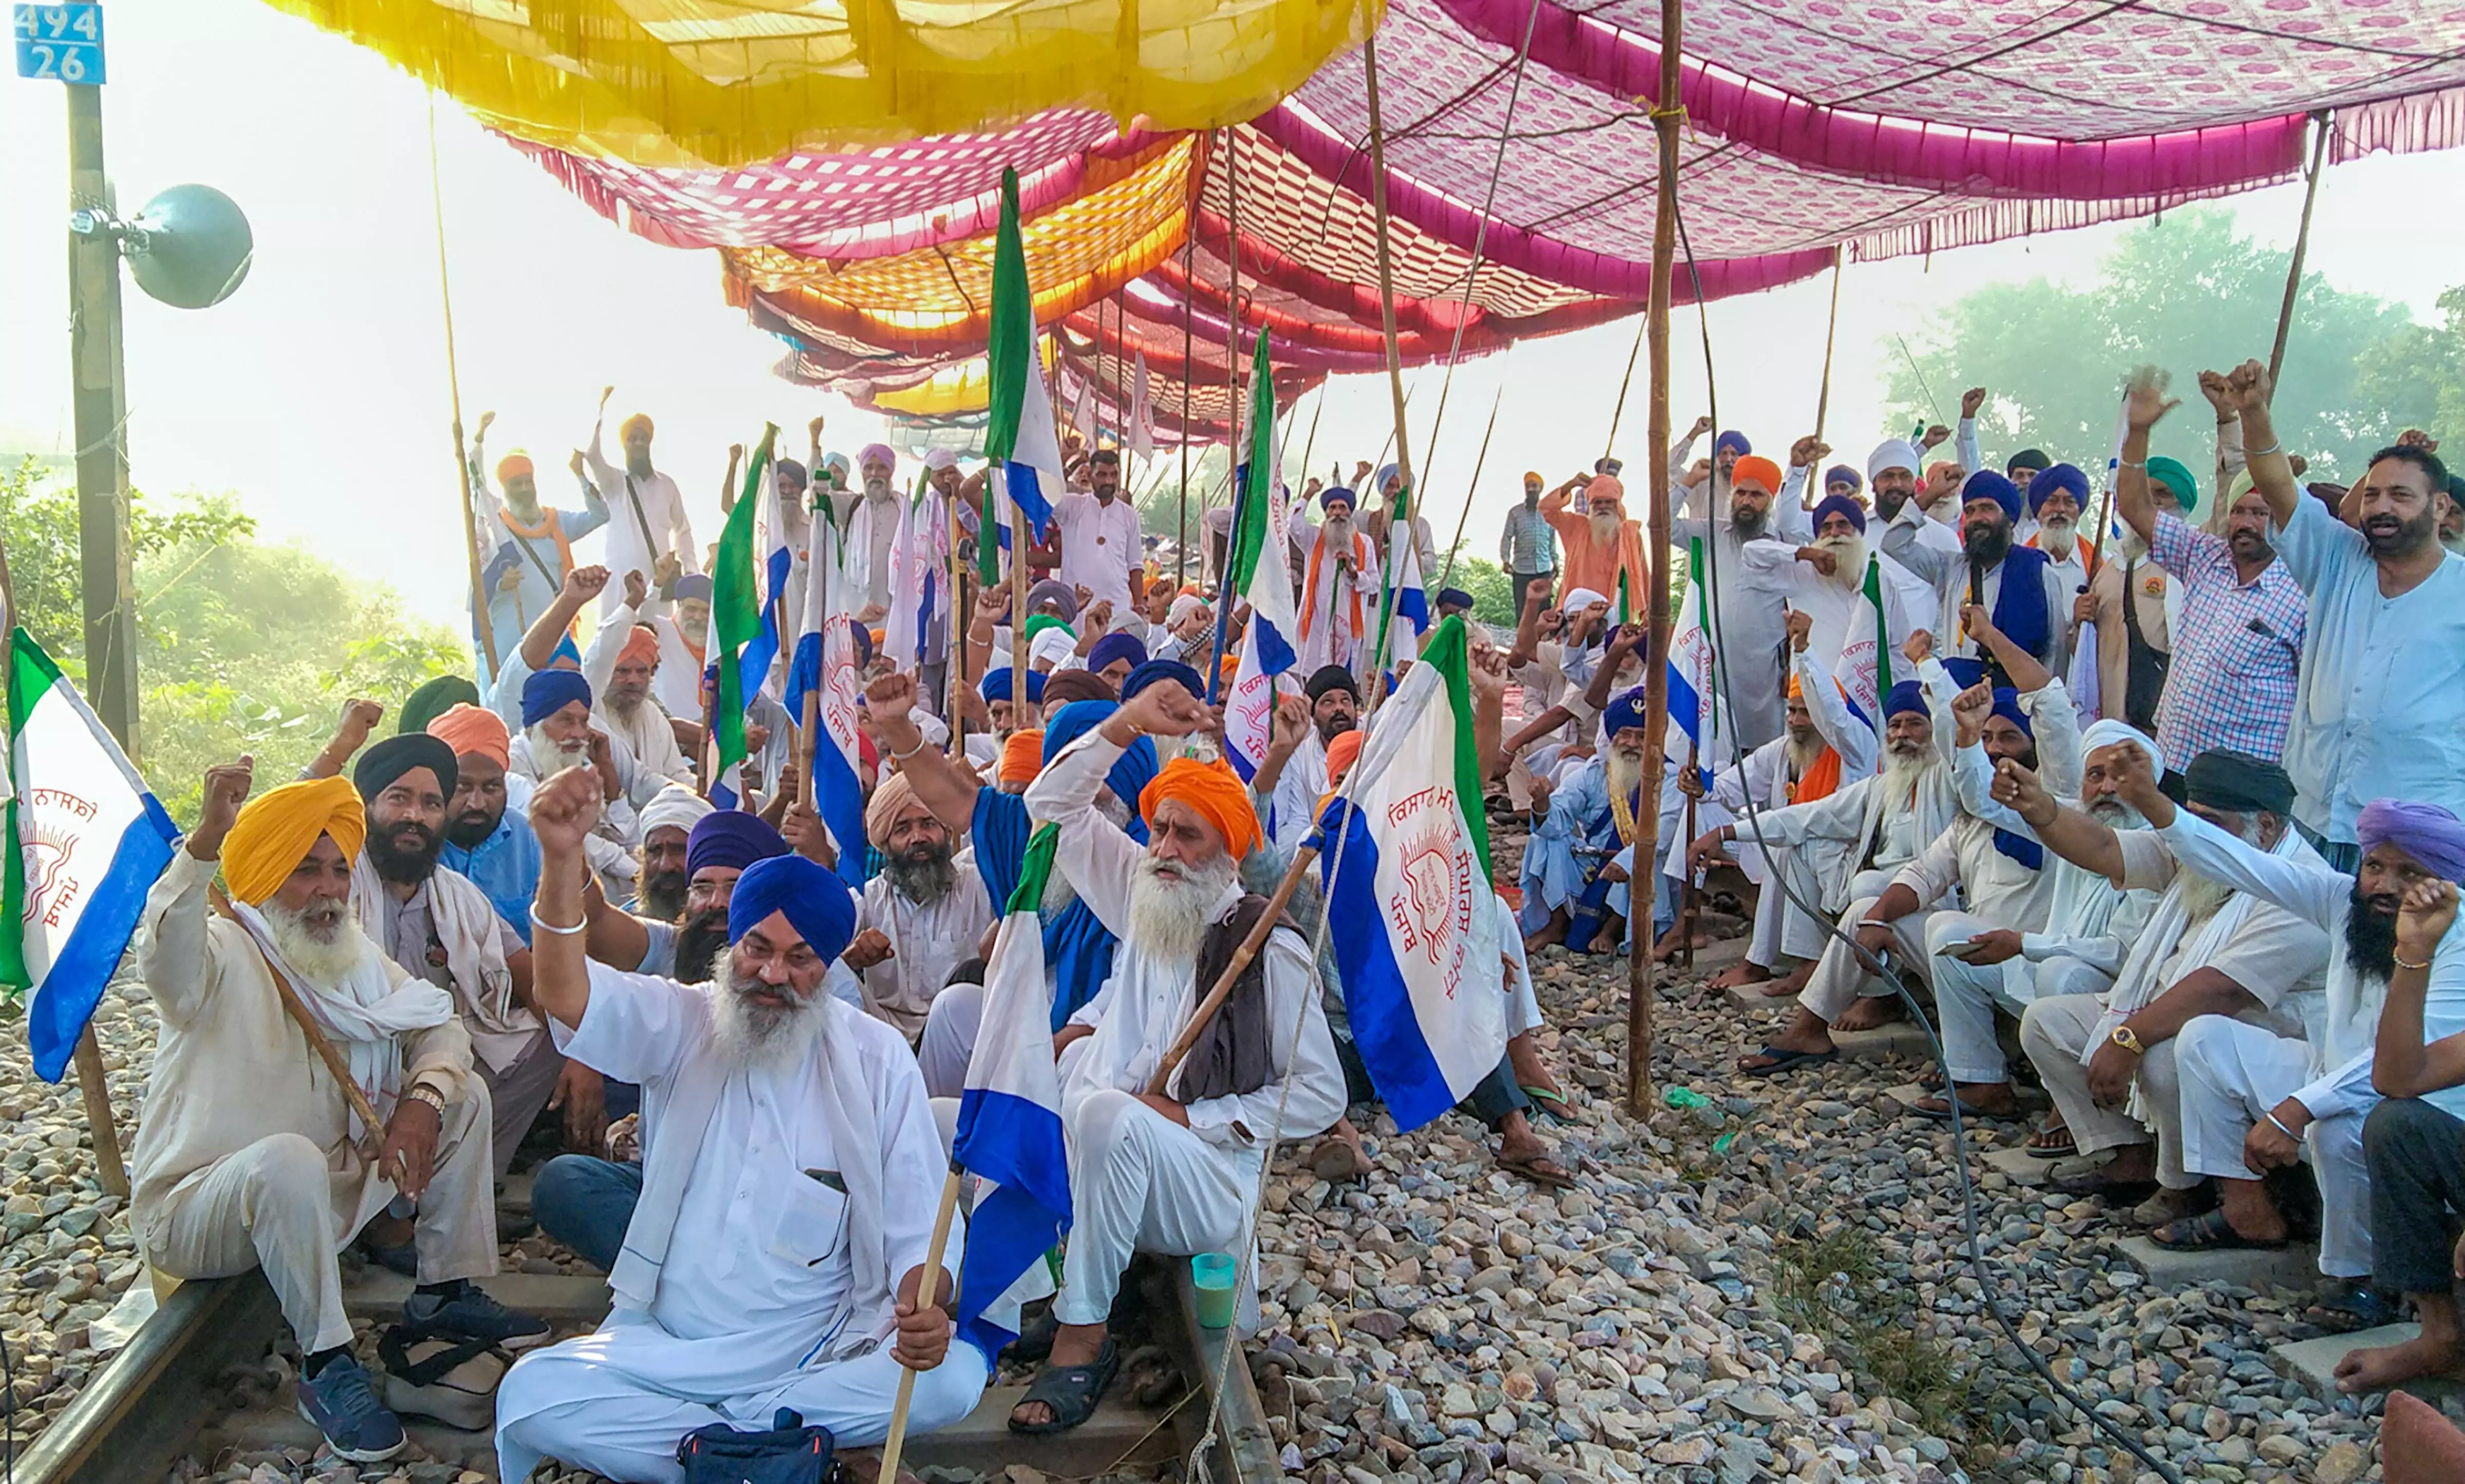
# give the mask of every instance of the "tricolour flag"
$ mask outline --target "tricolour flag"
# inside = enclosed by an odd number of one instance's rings
[[[1451,1109],[1498,1066],[1506,1043],[1501,953],[1469,687],[1467,637],[1460,616],[1440,623],[1424,655],[1380,711],[1354,771],[1350,800],[1330,806],[1326,825],[1345,837],[1321,854],[1330,919],[1346,924],[1333,939],[1351,1030],[1363,1060],[1400,1130],[1414,1128]]]
[[[844,539],[833,501],[825,498],[812,514],[811,559],[804,611],[787,684],[786,704],[802,726],[808,691],[814,694],[814,724],[806,742],[810,754],[810,796],[833,841],[838,873],[854,891],[864,886],[866,851],[857,719],[860,690],[853,614],[847,601],[851,587],[840,570]]]
[[[1019,225],[1018,182],[1015,169],[1006,167],[990,295],[988,350],[988,421],[984,452],[998,467],[998,478],[1012,503],[1027,515],[1034,539],[1043,540],[1051,522],[1052,499],[1065,488],[1062,460],[1052,410],[1036,350],[1037,332],[1031,286],[1028,281]]]
[[[746,676],[743,661],[762,631],[763,605],[755,571],[755,526],[759,509],[755,495],[769,467],[777,427],[766,424],[737,502],[729,516],[717,549],[713,576],[712,631],[717,643],[719,680],[714,721],[718,737],[718,772],[723,776],[748,757],[744,717],[763,676]],[[761,655],[765,674],[770,656]]]
[[[988,963],[980,1031],[965,1080],[952,1155],[953,1163],[993,1186],[979,1197],[969,1217],[954,1318],[957,1330],[991,1359],[1015,1335],[1001,1319],[1015,1317],[1014,1290],[1024,1278],[1039,1279],[1039,1262],[1071,1227],[1072,1205],[1050,1017],[1052,991],[1047,980],[1039,909],[1058,845],[1058,828],[1048,823],[1031,839]]]
[[[752,546],[758,558],[753,564],[759,597],[759,629],[745,646],[739,663],[740,686],[746,701],[769,680],[771,666],[785,645],[793,643],[789,628],[799,617],[800,606],[791,603],[796,555],[790,544],[785,498],[775,476],[763,478]]]
[[[1701,538],[1691,540],[1687,586],[1670,650],[1667,703],[1670,716],[1688,739],[1690,761],[1707,784],[1712,771],[1721,764],[1721,755],[1728,739],[1723,707],[1720,702],[1715,653],[1703,582],[1704,549]]]
[[[11,753],[5,919],[0,921],[0,984],[22,1000],[33,1068],[47,1082],[60,1080],[143,913],[148,892],[170,858],[179,831],[91,709],[31,635],[20,627],[11,634],[8,686]]]
[[[1886,598],[1878,557],[1870,554],[1867,568],[1844,627],[1837,654],[1818,654],[1841,687],[1853,714],[1879,737],[1881,730],[1881,699],[1891,687],[1890,638],[1886,617]]]
[[[1227,592],[1237,594],[1252,609],[1226,710],[1226,740],[1231,760],[1245,782],[1262,765],[1271,737],[1277,689],[1276,677],[1295,668],[1297,630],[1285,543],[1275,536],[1273,514],[1277,499],[1274,485],[1274,398],[1266,331],[1259,331],[1255,348],[1247,480],[1236,507],[1239,519],[1228,563]]]

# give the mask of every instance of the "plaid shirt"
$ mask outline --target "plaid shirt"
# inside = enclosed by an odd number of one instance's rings
[[[2204,751],[2226,748],[2274,761],[2281,758],[2297,697],[2298,668],[2306,622],[2306,596],[2282,561],[2275,560],[2251,583],[2241,582],[2227,540],[2192,528],[2172,514],[2159,514],[2150,557],[2184,587],[2180,623],[2172,633],[2172,657],[2157,717],[2158,740],[2170,766],[2180,769]]]

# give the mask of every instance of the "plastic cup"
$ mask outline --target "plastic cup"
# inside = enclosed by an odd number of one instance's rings
[[[1204,1328],[1228,1329],[1233,1321],[1235,1307],[1235,1260],[1231,1256],[1218,1253],[1197,1254],[1190,1259],[1198,1321]]]

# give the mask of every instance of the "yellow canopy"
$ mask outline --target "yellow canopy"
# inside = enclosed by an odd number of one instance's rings
[[[735,166],[808,150],[1001,126],[1045,109],[1084,106],[1166,129],[1203,129],[1245,121],[1270,108],[1340,50],[1365,40],[1383,17],[1385,0],[268,0],[269,4],[376,51],[505,132],[565,149],[656,166]]]

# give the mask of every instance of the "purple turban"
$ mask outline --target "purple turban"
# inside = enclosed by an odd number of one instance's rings
[[[1990,500],[2000,505],[2009,520],[2016,522],[2020,517],[2022,505],[2022,493],[2010,479],[1990,470],[1982,470],[1970,475],[1963,486],[1961,498],[1963,506],[1981,499]]]
[[[1846,483],[1853,493],[1863,488],[1864,478],[1854,467],[1844,464],[1836,464],[1826,471],[1823,477],[1824,488],[1828,491],[1834,483]]]
[[[1717,434],[1714,447],[1716,453],[1726,451],[1743,457],[1752,453],[1751,445],[1745,435],[1733,430],[1721,432]]]
[[[896,467],[896,454],[887,445],[876,442],[865,446],[857,455],[858,473],[867,466],[877,462],[894,471]]]
[[[728,915],[728,938],[731,944],[773,914],[782,912],[811,950],[826,963],[844,953],[856,929],[855,898],[837,875],[798,854],[781,853],[745,868],[732,890]],[[722,811],[713,818],[737,811]]]
[[[2361,852],[2365,854],[2382,843],[2394,845],[2435,875],[2454,882],[2465,883],[2465,825],[2456,814],[2440,806],[2382,798],[2365,805],[2357,819],[2357,837]]]
[[[2066,463],[2054,465],[2035,474],[2030,480],[2028,487],[2028,503],[2032,516],[2038,511],[2051,494],[2058,491],[2069,494],[2076,506],[2085,512],[2089,496],[2089,485],[2085,474],[2075,466]]]
[[[1634,687],[1612,698],[1604,714],[1603,722],[1606,735],[1612,740],[1619,733],[1629,729],[1645,727],[1647,723],[1645,693],[1643,687]]]
[[[761,860],[788,854],[788,847],[779,832],[757,815],[739,809],[717,809],[697,822],[688,832],[686,867],[689,877],[706,867],[735,868],[743,872]]]
[[[1867,527],[1867,513],[1861,504],[1851,496],[1832,495],[1820,500],[1811,512],[1811,524],[1819,535],[1826,521],[1832,514],[1842,514],[1862,535]]]

